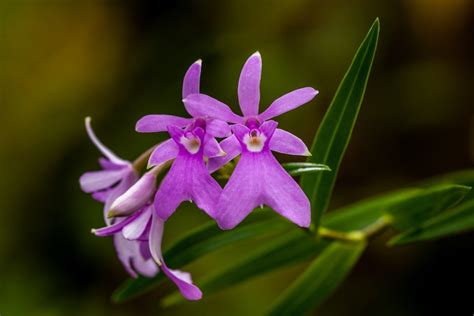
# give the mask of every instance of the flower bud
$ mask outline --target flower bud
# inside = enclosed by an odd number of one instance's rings
[[[156,180],[157,174],[153,170],[143,175],[130,189],[116,199],[112,204],[108,214],[109,219],[111,217],[126,216],[131,214],[138,210],[146,204],[152,197],[156,190]]]

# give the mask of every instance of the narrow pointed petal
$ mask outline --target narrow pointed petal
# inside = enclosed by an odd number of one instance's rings
[[[113,235],[122,231],[123,228],[137,220],[142,214],[143,216],[143,212],[137,212],[126,218],[122,219],[118,219],[114,224],[98,229],[93,229],[92,232],[95,235],[99,237],[104,237]]]
[[[299,226],[307,228],[310,224],[311,220],[310,202],[305,194],[296,182],[283,168],[271,153],[267,152],[262,154],[261,168],[262,172],[261,184],[264,189],[264,194],[263,203],[269,206],[281,215],[285,217]]]
[[[163,142],[156,147],[150,156],[148,163],[148,167],[155,166],[166,162],[175,158],[179,151],[179,147],[173,139],[170,139]]]
[[[155,262],[161,265],[163,260],[162,253],[162,241],[164,229],[164,222],[158,215],[155,209],[152,209],[151,228],[149,234],[149,249],[152,256]]]
[[[158,132],[162,132],[167,131],[168,126],[172,125],[180,127],[184,127],[192,122],[192,119],[184,118],[171,115],[148,115],[141,118],[136,124],[135,130],[138,132],[149,133]]]
[[[140,238],[146,230],[152,214],[152,207],[150,206],[144,210],[132,221],[123,227],[122,233],[125,238],[129,240],[135,240]],[[136,214],[135,212],[132,216]]]
[[[200,82],[201,68],[202,62],[199,58],[199,60],[192,64],[188,69],[184,77],[182,91],[182,97],[184,98],[190,94],[192,94],[199,93],[200,87]]]
[[[233,113],[231,109],[225,104],[207,95],[203,94],[191,94],[186,97],[183,101],[186,109],[188,113],[194,117],[206,117],[218,119],[228,122],[237,123],[242,121],[242,118]]]
[[[122,179],[127,170],[122,168],[117,170],[103,170],[99,171],[87,172],[82,175],[79,180],[81,188],[84,192],[89,193],[105,189],[110,187]]]
[[[150,199],[153,195],[155,191],[156,187],[156,174],[153,172],[148,172],[141,177],[133,186],[120,196],[113,202],[109,211],[109,217],[121,216],[125,216],[130,214],[134,212],[144,206]]]
[[[140,241],[130,241],[126,239],[120,234],[116,234],[114,237],[114,243],[116,250],[118,256],[124,267],[130,275],[134,278],[138,277],[138,273],[147,277],[152,277],[156,275],[159,270],[155,262],[150,259],[146,259],[141,256],[140,247]]]
[[[318,91],[310,87],[306,87],[290,92],[275,100],[263,113],[258,116],[263,121],[270,119],[292,110],[312,100],[318,93]]]
[[[224,151],[226,155],[221,157],[217,157],[209,159],[207,167],[209,172],[212,173],[219,169],[226,164],[237,157],[241,153],[242,149],[241,150],[241,145],[235,136],[231,134],[231,136],[221,141],[220,146]]]
[[[256,207],[262,205],[262,199],[263,189],[261,175],[262,172],[259,154],[243,154],[240,159],[230,179],[222,192],[216,205],[214,211],[219,227],[226,230],[234,228],[238,224]]]
[[[211,158],[218,157],[222,157],[226,155],[226,153],[220,146],[216,139],[207,135],[206,136],[204,148],[204,156]]]
[[[150,251],[154,260],[159,264],[162,270],[169,279],[174,282],[184,297],[189,300],[197,300],[202,297],[202,293],[199,288],[192,284],[191,274],[177,270],[172,270],[167,267],[162,256],[162,247],[161,247],[164,228],[164,222],[159,217],[156,212],[153,211],[151,228],[149,238],[149,243]]]
[[[307,147],[301,139],[294,135],[284,130],[280,129],[276,129],[270,141],[270,150],[285,154],[294,155],[307,156],[311,155]]]
[[[87,131],[89,137],[94,144],[104,156],[108,158],[111,162],[117,164],[124,165],[128,164],[128,162],[120,158],[116,155],[109,149],[98,139],[93,130],[91,124],[91,119],[90,117],[86,117],[85,122],[86,131]]]
[[[230,126],[224,121],[217,119],[209,119],[206,124],[206,131],[209,135],[220,138],[226,137],[230,136],[231,132]]]
[[[197,286],[192,283],[191,275],[189,273],[178,270],[172,270],[167,267],[164,262],[161,266],[162,271],[166,274],[169,279],[173,281],[178,288],[182,295],[188,300],[198,300],[202,298],[202,292]]]
[[[238,86],[238,94],[239,102],[242,112],[246,117],[253,116],[257,116],[258,114],[260,98],[260,84],[262,65],[262,61],[260,53],[256,52],[248,59],[244,65],[240,75]]]

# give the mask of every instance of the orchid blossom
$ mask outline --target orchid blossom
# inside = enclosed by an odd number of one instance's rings
[[[139,274],[148,277],[154,277],[161,269],[166,276],[175,283],[185,298],[189,300],[197,300],[201,298],[202,294],[199,288],[193,284],[190,273],[169,269],[166,265],[162,256],[161,245],[164,226],[164,222],[155,214],[151,198],[156,190],[156,176],[163,169],[161,165],[154,168],[139,179],[138,173],[131,163],[118,157],[100,142],[93,131],[90,122],[90,118],[86,118],[86,129],[92,141],[106,158],[99,159],[99,161],[104,170],[85,173],[80,179],[81,188],[87,193],[91,193],[96,200],[104,203],[104,213],[107,226],[103,228],[91,230],[98,237],[113,236],[117,255],[127,271],[135,279]],[[113,209],[116,214],[125,215],[132,214],[127,217],[110,218],[110,213]]]
[[[155,196],[155,207],[157,214],[166,221],[183,201],[194,201],[198,207],[214,218],[212,210],[219,197],[222,189],[209,173],[204,159],[221,157],[226,155],[214,137],[229,137],[230,129],[227,123],[221,120],[206,116],[192,115],[192,118],[184,118],[168,115],[147,115],[139,120],[136,125],[136,131],[141,132],[160,132],[167,131],[172,138],[157,146],[151,155],[149,161],[149,166],[155,166],[174,159],[170,170],[162,182]],[[183,98],[191,94],[199,93],[200,85],[201,59],[190,66],[184,77],[182,92]]]
[[[209,169],[214,171],[240,154],[241,158],[214,208],[216,219],[220,227],[224,229],[231,229],[241,222],[255,207],[265,204],[301,227],[310,227],[310,204],[307,197],[298,185],[281,166],[271,153],[273,151],[293,155],[310,155],[308,149],[302,140],[288,132],[277,128],[277,123],[272,118],[296,108],[312,100],[319,93],[311,87],[302,88],[291,92],[277,99],[263,112],[259,114],[260,90],[260,83],[262,63],[260,54],[256,52],[247,60],[241,72],[238,87],[238,97],[243,116],[236,115],[227,105],[207,95],[197,93],[186,96],[183,101],[188,112],[194,116],[211,117],[236,124],[232,126],[233,134],[221,142],[221,147],[228,154],[224,157],[211,159]]]

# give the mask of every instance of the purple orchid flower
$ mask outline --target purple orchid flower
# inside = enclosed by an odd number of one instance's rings
[[[295,90],[275,100],[264,112],[259,114],[260,84],[262,61],[258,51],[247,60],[241,72],[238,87],[239,104],[244,116],[238,116],[225,104],[205,94],[192,94],[186,97],[183,101],[188,112],[193,116],[212,117],[236,124],[232,128],[234,134],[224,140],[220,144],[223,150],[228,154],[224,157],[215,157],[208,162],[210,171],[216,170],[240,154],[242,155],[232,175],[219,198],[214,209],[219,226],[223,229],[231,229],[237,225],[256,207],[264,204],[269,206],[286,218],[302,227],[310,227],[310,203],[303,191],[272,155],[271,151],[294,155],[311,155],[303,141],[291,133],[277,128],[277,122],[269,120],[279,115],[296,108],[312,100],[319,93],[315,89],[308,87]]]
[[[107,225],[111,225],[115,223],[123,222],[126,219],[110,219],[107,215],[113,202],[137,182],[139,175],[134,169],[131,163],[118,157],[104,145],[100,141],[96,136],[91,126],[89,117],[85,119],[86,130],[91,140],[105,157],[98,160],[103,169],[99,171],[87,172],[80,177],[80,185],[83,191],[87,193],[92,193],[93,198],[104,204],[104,219]],[[152,277],[158,273],[158,269],[154,261],[151,256],[142,250],[148,243],[144,241],[132,241],[128,240],[123,236],[118,234],[114,236],[114,243],[117,254],[125,269],[132,277],[136,277],[140,274],[145,276]]]
[[[225,156],[226,155],[215,138],[220,137],[226,137],[230,135],[230,128],[226,122],[207,115],[192,115],[192,118],[184,118],[168,115],[147,115],[137,122],[136,128],[137,132],[159,132],[168,131],[171,138],[157,146],[151,155],[149,161],[149,166],[159,165],[173,159],[175,159],[168,173],[162,182],[155,196],[155,210],[162,220],[166,220],[171,216],[179,205],[184,201],[194,201],[198,207],[214,218],[212,210],[222,190],[218,183],[210,175],[204,160]],[[182,93],[184,99],[189,95],[199,93],[200,85],[201,59],[190,66],[184,77]]]
[[[86,118],[86,129],[92,141],[107,159],[101,157],[99,161],[104,170],[85,173],[80,179],[81,188],[87,193],[91,193],[96,200],[104,203],[104,215],[107,226],[103,228],[91,231],[97,236],[113,236],[117,255],[128,273],[135,278],[140,274],[149,277],[155,276],[159,271],[158,265],[166,276],[175,283],[184,297],[190,300],[199,300],[202,296],[202,292],[193,284],[190,273],[169,269],[166,265],[162,256],[161,245],[164,223],[156,216],[150,199],[155,191],[156,176],[162,166],[158,166],[138,180],[138,174],[130,162],[120,159],[99,141],[92,129],[90,122],[90,118]],[[139,207],[138,211],[133,212],[131,216],[111,219],[107,215],[114,206],[116,210],[129,212]]]

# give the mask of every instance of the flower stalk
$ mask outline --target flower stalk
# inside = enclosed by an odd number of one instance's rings
[[[335,240],[347,242],[359,242],[365,240],[374,235],[379,233],[388,226],[391,222],[391,218],[389,215],[385,215],[380,218],[374,222],[360,230],[356,230],[347,232],[339,231],[324,227],[320,227],[318,230],[318,237]]]
[[[158,144],[151,147],[140,155],[135,161],[133,161],[132,165],[133,169],[137,172],[139,172],[147,166],[148,162],[149,159],[152,153],[156,148],[159,144]]]

